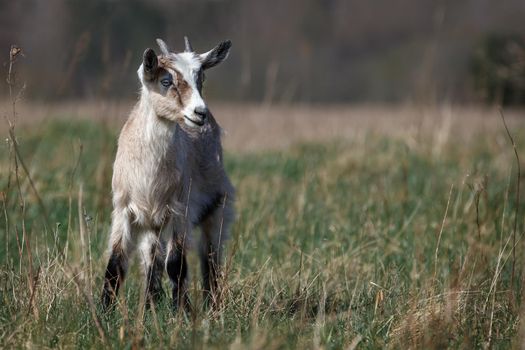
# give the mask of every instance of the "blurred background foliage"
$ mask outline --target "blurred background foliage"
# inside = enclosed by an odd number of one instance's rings
[[[27,93],[30,97],[42,99],[97,98],[129,98],[139,89],[135,73],[145,48],[154,46],[156,37],[162,37],[176,50],[183,49],[183,36],[188,34],[196,50],[205,51],[228,37],[234,44],[229,61],[212,73],[205,93],[215,100],[288,103],[347,103],[432,102],[524,104],[525,100],[524,68],[525,4],[522,0],[401,0],[394,2],[387,0],[354,1],[350,0],[297,0],[275,1],[235,0],[149,0],[90,0],[0,0],[0,48],[4,64],[7,60],[10,44],[17,44],[25,50],[25,61],[19,74],[28,85]],[[0,94],[6,94],[6,86],[2,84]]]
[[[514,35],[510,36],[496,35],[492,35],[487,37],[480,45],[473,57],[471,66],[472,70],[472,76],[475,80],[475,88],[479,93],[481,99],[487,102],[510,104],[525,104],[525,42],[522,37]]]

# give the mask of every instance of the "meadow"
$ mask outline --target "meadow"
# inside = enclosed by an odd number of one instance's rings
[[[211,106],[219,122],[225,127],[226,167],[237,190],[236,218],[226,250],[219,309],[206,310],[201,307],[200,272],[195,254],[189,256],[192,312],[171,314],[168,298],[151,310],[144,310],[142,278],[137,263],[133,264],[115,312],[103,314],[99,304],[111,210],[111,175],[118,131],[128,106],[79,112],[72,107],[45,111],[47,116],[38,117],[39,108],[20,104],[16,133],[17,147],[7,138],[0,153],[0,186],[2,205],[0,232],[0,348],[210,348],[255,349],[518,348],[525,340],[525,330],[519,322],[525,311],[523,218],[524,188],[519,192],[518,166],[512,144],[497,110],[444,107],[331,107]],[[525,151],[525,121],[519,118],[521,111],[504,112],[519,155]]]

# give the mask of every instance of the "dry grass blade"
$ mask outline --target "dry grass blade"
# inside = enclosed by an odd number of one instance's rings
[[[442,235],[448,213],[449,208],[454,185],[451,185],[448,198],[446,207],[442,222],[441,224],[435,251],[434,258],[434,280],[436,279],[437,273],[438,253]]]
[[[20,164],[25,173],[31,188],[35,196],[42,211],[46,228],[51,228],[48,212],[38,191],[37,190],[29,171],[21,155],[19,146],[15,132],[16,121],[17,119],[16,103],[25,89],[25,84],[20,90],[16,96],[14,96],[15,78],[15,63],[19,56],[23,56],[22,49],[15,45],[12,45],[10,50],[8,75],[6,80],[9,87],[9,92],[12,108],[12,120],[6,116],[6,119],[9,125],[9,130],[8,134],[15,153],[15,165],[18,169],[18,163]]]
[[[514,152],[516,158],[517,170],[517,177],[515,207],[515,214],[513,232],[512,264],[511,283],[512,287],[514,285],[516,257],[515,252],[516,244],[517,224],[518,220],[520,195],[520,179],[521,175],[520,166],[520,161],[516,145],[514,139],[511,134],[506,123],[503,111],[502,109],[499,109],[500,115],[505,128],[507,134],[511,142]]]
[[[361,335],[357,335],[348,346],[346,349],[347,350],[353,350],[357,348],[358,344],[362,341],[363,337]]]
[[[79,230],[81,246],[81,253],[82,257],[81,260],[84,267],[88,266],[87,254],[86,239],[86,224],[85,219],[83,213],[83,185],[81,184],[79,189],[78,200],[78,210]]]
[[[34,303],[34,299],[35,297],[41,270],[40,266],[37,270],[36,276],[35,276],[30,289],[31,293],[29,301],[28,314],[32,312],[35,318],[38,319],[39,315],[38,310],[39,309],[35,307]]]

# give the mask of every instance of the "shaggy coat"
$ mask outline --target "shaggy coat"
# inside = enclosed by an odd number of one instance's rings
[[[216,301],[222,245],[228,235],[228,230],[233,217],[234,190],[224,170],[221,143],[221,129],[207,108],[201,96],[203,70],[217,64],[226,58],[231,44],[227,41],[205,54],[199,55],[191,51],[176,54],[169,51],[163,41],[158,40],[163,55],[157,56],[151,48],[146,51],[138,73],[142,86],[140,100],[132,111],[120,134],[112,178],[113,204],[112,225],[109,244],[110,256],[106,271],[102,301],[106,308],[113,303],[126,274],[129,257],[137,246],[144,268],[147,302],[154,301],[163,294],[161,282],[164,268],[172,283],[173,307],[189,306],[185,282],[187,274],[186,249],[193,228],[199,226],[202,232],[199,249],[203,279],[203,289],[206,300]]]

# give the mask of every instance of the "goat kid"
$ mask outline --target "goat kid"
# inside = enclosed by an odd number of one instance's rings
[[[110,255],[106,270],[102,298],[102,306],[106,309],[113,304],[127,272],[129,259],[137,244],[146,280],[146,303],[154,302],[163,295],[162,276],[165,268],[171,281],[174,310],[189,306],[186,284],[188,269],[186,258],[187,244],[193,228],[199,226],[202,232],[199,250],[205,300],[215,302],[218,296],[218,279],[221,260],[221,247],[228,235],[228,230],[233,218],[234,189],[224,171],[220,136],[221,130],[202,97],[202,86],[204,79],[204,71],[215,66],[227,58],[231,45],[231,41],[225,41],[206,53],[198,54],[192,50],[189,40],[185,37],[185,51],[180,53],[171,52],[163,40],[157,39],[162,54],[158,56],[153,49],[146,49],[138,74],[142,87],[139,101],[132,111],[120,134],[112,178],[113,206],[111,232],[109,242]]]

